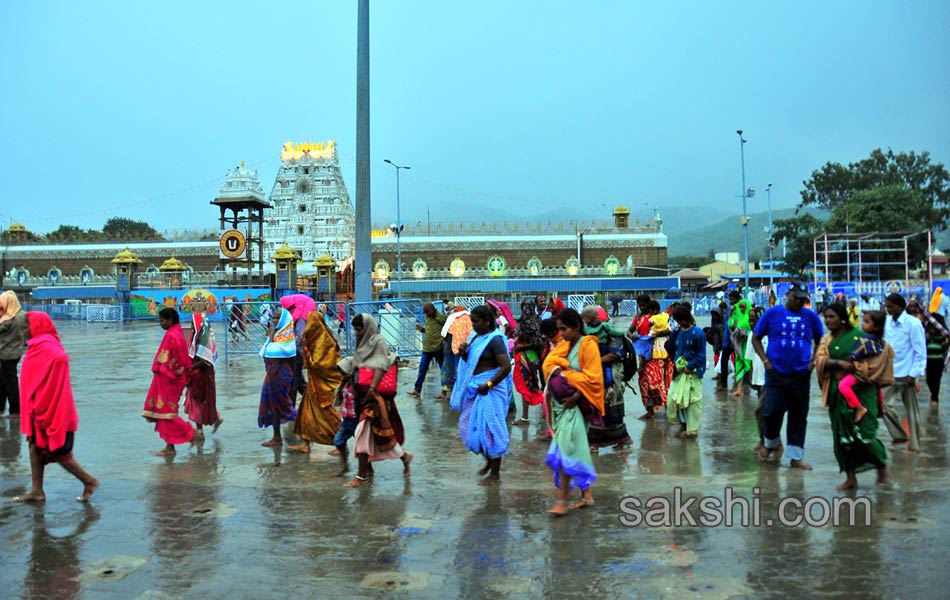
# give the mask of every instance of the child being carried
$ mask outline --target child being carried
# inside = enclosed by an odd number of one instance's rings
[[[857,338],[850,356],[855,371],[846,375],[838,382],[838,389],[850,409],[854,410],[854,423],[859,422],[868,411],[860,402],[854,390],[858,386],[865,383],[875,384],[877,388],[879,405],[883,405],[883,396],[881,388],[894,383],[893,372],[893,351],[883,339],[886,315],[881,311],[865,311],[861,327],[865,334]]]
[[[612,369],[612,364],[620,358],[621,349],[610,346],[610,337],[620,338],[624,336],[626,332],[613,328],[609,323],[600,320],[597,306],[585,306],[581,314],[585,324],[585,335],[597,336],[603,369],[604,383],[605,390],[609,393],[614,384]]]
[[[670,323],[670,316],[666,313],[658,310],[650,317],[650,335],[654,340],[652,351],[652,359],[668,359],[669,355],[666,349],[666,343],[669,338],[669,334],[671,330]],[[657,302],[657,310],[659,307]]]

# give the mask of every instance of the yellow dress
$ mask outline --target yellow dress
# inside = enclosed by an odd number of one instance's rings
[[[326,324],[321,311],[314,311],[309,315],[303,336],[304,340],[304,365],[308,372],[308,384],[294,421],[293,430],[298,437],[313,443],[331,445],[341,422],[341,417],[333,407],[335,399],[335,392],[342,380],[342,374],[336,365],[341,359],[338,343]]]

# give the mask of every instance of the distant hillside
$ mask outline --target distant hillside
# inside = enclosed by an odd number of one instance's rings
[[[702,227],[676,231],[669,229],[664,222],[664,228],[669,238],[669,253],[670,257],[704,255],[712,249],[717,252],[744,252],[743,229],[740,222],[740,216],[736,214]],[[749,234],[750,256],[758,255],[767,257],[767,239],[768,211],[758,213],[750,213]],[[772,211],[773,222],[779,219],[788,218],[794,215],[794,209],[782,209]],[[688,223],[696,223],[697,214],[706,214],[707,210],[691,214]],[[781,246],[776,249],[775,257],[781,257]],[[703,219],[704,223],[709,223],[709,219]]]

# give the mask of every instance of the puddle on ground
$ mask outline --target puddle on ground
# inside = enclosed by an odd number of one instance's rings
[[[405,515],[398,524],[392,525],[384,525],[369,532],[370,536],[376,538],[396,538],[425,533],[432,527],[434,520],[418,515]]]
[[[362,588],[388,590],[402,590],[415,591],[424,589],[428,586],[429,580],[429,573],[409,572],[405,573],[388,571],[389,572],[380,572],[370,573],[365,576],[360,584]]]
[[[147,590],[134,600],[180,600],[182,596],[172,595],[159,590]]]
[[[932,521],[923,517],[908,516],[900,514],[894,515],[887,515],[875,514],[872,523],[876,525],[887,528],[911,531],[926,529],[932,529],[936,524]],[[861,525],[865,522],[860,521]]]
[[[193,506],[188,515],[195,517],[213,517],[221,519],[230,517],[237,513],[237,509],[230,505],[225,503],[213,502],[206,502]]]
[[[679,547],[663,546],[655,551],[641,556],[652,562],[662,565],[672,567],[688,567],[698,563],[698,556],[695,551]]]
[[[147,563],[149,559],[145,557],[120,555],[105,560],[90,564],[88,569],[81,574],[77,579],[79,581],[117,581],[122,579],[142,566]]]
[[[739,597],[745,597],[753,594],[753,590],[744,584],[741,580],[731,577],[685,577],[669,579],[658,589],[659,597],[665,600],[681,600],[690,599],[715,600],[726,600]]]
[[[486,591],[499,594],[519,594],[530,595],[532,591],[533,579],[526,577],[502,576],[500,577],[491,577],[484,581],[484,587]]]

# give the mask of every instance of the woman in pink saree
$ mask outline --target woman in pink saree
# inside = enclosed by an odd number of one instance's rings
[[[166,448],[154,453],[158,456],[168,456],[176,454],[175,445],[190,442],[194,436],[194,430],[191,425],[178,416],[179,401],[187,383],[192,364],[188,349],[179,320],[178,311],[172,308],[165,308],[159,312],[159,322],[165,334],[154,359],[152,368],[153,379],[144,404],[142,415],[147,421],[155,423],[155,429],[166,443]]]

